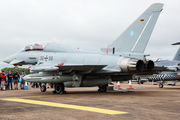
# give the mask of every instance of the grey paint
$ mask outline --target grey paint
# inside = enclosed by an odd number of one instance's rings
[[[173,59],[175,61],[180,61],[180,46],[179,48],[175,55]]]
[[[117,43],[121,43],[125,49],[117,54],[108,54],[101,52],[88,51],[70,47],[60,44],[49,42],[43,48],[42,50],[36,48],[42,48],[43,44],[38,43],[38,46],[32,45],[25,46],[26,50],[22,50],[19,52],[11,56],[4,60],[4,62],[16,65],[35,65],[31,69],[36,75],[40,72],[51,72],[51,74],[47,76],[48,75],[38,77],[31,75],[23,77],[26,80],[32,82],[47,82],[58,83],[68,81],[72,81],[72,87],[77,86],[97,86],[106,84],[110,81],[116,81],[117,77],[113,80],[112,76],[116,76],[121,77],[129,79],[129,75],[130,76],[136,73],[147,71],[143,69],[148,67],[147,61],[143,52],[146,46],[154,26],[148,26],[143,30],[145,26],[140,24],[140,17],[128,29],[130,34],[130,29],[141,25],[140,30],[136,28],[134,32],[139,31],[139,35],[142,30],[150,33],[150,35],[142,34],[146,39],[140,39],[136,36],[131,44],[123,44],[126,41],[131,41],[131,35],[129,34],[123,37],[124,39],[123,41],[118,39],[116,41]],[[150,17],[152,12],[155,12],[149,20],[150,25],[155,25],[157,19],[160,12],[162,8],[163,4],[156,3],[150,6],[143,14],[144,24],[146,24],[146,18]],[[116,44],[115,49],[118,48],[121,44]],[[139,67],[142,68],[141,71],[137,71]],[[132,53],[131,49],[135,49],[132,51],[137,53]],[[155,15],[157,10],[159,14]],[[138,44],[142,42],[144,42],[139,46]],[[71,74],[74,77],[71,80]],[[138,46],[138,49],[133,47]],[[136,40],[139,43],[137,44]]]
[[[1,34],[0,38],[2,42],[1,43],[0,51],[1,55],[0,62],[0,69],[7,67],[14,67],[10,65],[1,62],[11,54],[20,51],[18,50],[27,44],[27,43],[32,42],[51,41],[71,46],[89,50],[99,50],[100,47],[106,46],[116,39],[120,33],[121,33],[150,5],[157,2],[157,0],[145,1],[140,0],[132,1],[121,1],[117,0],[109,1],[111,0],[88,1],[78,0],[72,1],[70,5],[68,1],[37,1],[33,0],[29,1],[19,0],[10,2],[5,0],[0,2],[1,11],[0,12],[1,20],[0,24],[1,28]],[[158,20],[145,52],[147,54],[151,54],[150,59],[159,58],[160,54],[164,59],[172,59],[174,55],[173,51],[176,51],[176,48],[169,45],[173,42],[177,42],[179,39],[180,23],[180,19],[179,15],[180,7],[178,6],[179,2],[178,0],[173,0],[173,2],[168,0],[158,1],[163,2],[165,5]],[[21,66],[25,68],[27,66]],[[19,44],[17,44],[17,40]]]
[[[131,52],[140,53],[144,53],[144,51],[148,42],[154,27],[159,15],[162,10],[163,4],[159,3],[154,3],[156,4],[152,4],[140,17],[138,17],[120,36],[109,46],[113,48],[113,47],[118,48],[119,51],[116,52]],[[142,23],[139,21],[144,20],[144,22]]]
[[[176,53],[173,59],[171,60],[160,60],[160,58],[156,60],[158,61],[155,62],[155,66],[161,66],[159,67],[163,66],[168,68],[165,70],[170,71],[177,71],[178,68],[179,70],[180,60],[180,46]]]

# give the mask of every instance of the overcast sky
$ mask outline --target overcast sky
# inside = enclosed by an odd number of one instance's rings
[[[2,62],[2,60],[11,55],[17,52],[22,48],[29,43],[34,42],[41,41],[53,41],[59,43],[68,45],[74,47],[80,47],[81,49],[94,50],[100,50],[101,47],[105,47],[113,41],[140,15],[148,8],[151,4],[159,2],[164,4],[163,10],[160,15],[144,54],[150,54],[151,56],[147,58],[160,58],[167,59],[171,60],[175,54],[179,46],[173,46],[170,44],[180,41],[180,14],[179,16],[180,8],[180,0],[0,0],[0,59],[0,68],[12,66]]]

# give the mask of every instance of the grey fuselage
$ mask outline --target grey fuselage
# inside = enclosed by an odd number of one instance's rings
[[[135,73],[140,72],[144,72],[144,66],[145,58],[143,59],[138,58],[140,55],[129,53],[130,54],[122,53],[121,55],[115,54],[108,54],[101,52],[94,52],[82,50],[77,48],[73,48],[59,44],[55,43],[47,43],[43,49],[39,50],[33,49],[29,50],[23,49],[19,52],[11,56],[4,61],[14,65],[35,65],[30,68],[32,74],[28,75],[24,78],[27,81],[32,82],[53,83],[57,83],[66,82],[67,86],[71,87],[78,86],[94,86],[111,83],[111,81],[124,81],[132,78],[131,76]],[[133,55],[137,57],[136,58],[132,57]],[[131,55],[128,57],[126,56]]]
[[[106,48],[102,48],[100,52],[88,51],[70,47],[63,45],[55,43],[36,43],[30,44],[26,46],[19,52],[5,59],[4,62],[11,64],[15,66],[24,65],[35,65],[30,68],[32,74],[23,77],[24,80],[32,82],[53,83],[57,84],[63,88],[62,82],[67,86],[71,87],[88,86],[100,86],[104,85],[106,86],[113,81],[125,81],[131,79],[133,74],[141,74],[151,73],[154,69],[154,62],[150,60],[146,60],[145,55],[143,54],[151,35],[158,18],[163,8],[163,3],[154,3],[147,8],[124,32]]]

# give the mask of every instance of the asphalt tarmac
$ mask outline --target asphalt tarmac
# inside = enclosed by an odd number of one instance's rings
[[[0,120],[6,119],[10,120],[23,119],[49,119],[72,120],[119,120],[119,119],[126,120],[161,120],[159,119],[168,120],[180,120],[180,85],[175,86],[171,86],[165,85],[164,88],[159,88],[158,85],[151,85],[151,83],[147,83],[140,85],[133,83],[132,85],[134,89],[132,91],[134,92],[121,92],[97,93],[97,87],[83,88],[66,88],[67,94],[51,94],[53,90],[49,88],[46,92],[42,93],[38,88],[31,88],[30,85],[28,90],[12,90],[0,91]],[[128,83],[123,83],[120,87],[125,89],[128,87]]]

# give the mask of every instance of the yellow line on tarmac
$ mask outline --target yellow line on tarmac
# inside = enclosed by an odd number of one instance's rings
[[[82,106],[74,105],[64,104],[60,103],[48,102],[35,100],[21,99],[14,98],[8,99],[10,98],[6,98],[4,99],[0,99],[3,100],[16,102],[25,103],[31,104],[42,105],[54,107],[67,108],[71,109],[82,110],[91,112],[95,112],[100,113],[112,115],[124,114],[128,114],[128,112],[117,111],[113,110],[104,109],[91,107]]]
[[[51,97],[49,96],[57,97],[59,95],[45,95],[41,96],[30,96],[18,97],[8,97],[9,100],[10,99],[17,99],[26,98],[30,98],[43,97]],[[7,98],[0,98],[0,100],[7,99]]]

